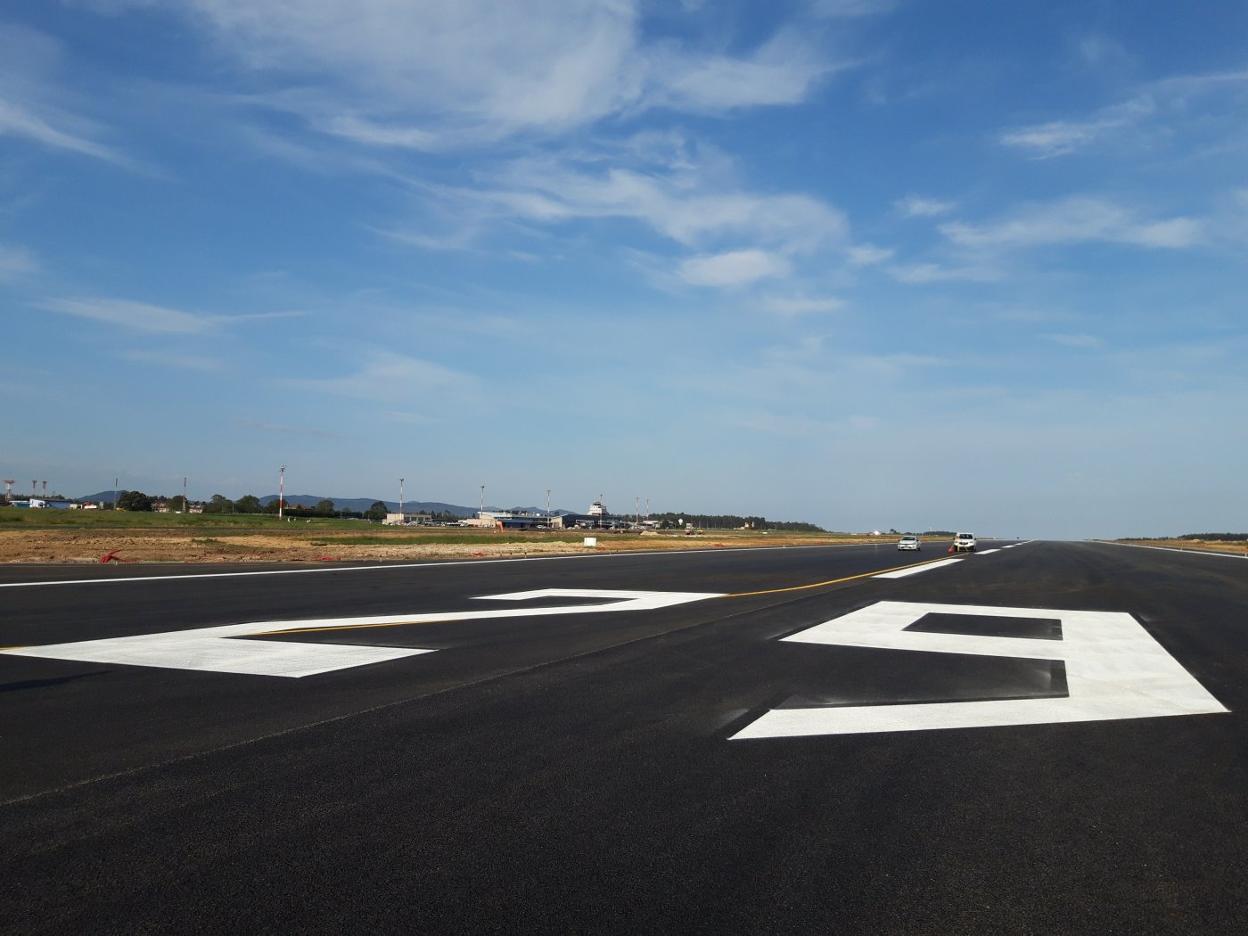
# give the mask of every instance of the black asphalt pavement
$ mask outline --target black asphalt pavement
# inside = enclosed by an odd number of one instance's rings
[[[1248,925],[1248,561],[1096,544],[1034,542],[888,580],[870,573],[945,557],[931,548],[916,556],[885,547],[744,550],[228,575],[220,568],[0,569],[0,646],[24,648],[258,622],[598,605],[609,599],[561,595],[507,603],[483,597],[547,588],[727,594],[656,609],[475,618],[266,636],[261,641],[411,648],[434,652],[296,678],[0,654],[0,924],[4,932],[442,932],[1233,933]],[[1228,713],[1138,719],[732,740],[769,710],[1065,697],[1065,670],[1046,660],[793,643],[779,639],[882,601],[1129,613]],[[919,633],[1009,634],[1052,647],[1064,634],[1051,613],[1006,622],[932,614],[909,629]]]

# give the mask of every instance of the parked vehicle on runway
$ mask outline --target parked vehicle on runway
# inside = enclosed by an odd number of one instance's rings
[[[897,545],[897,550],[902,550],[921,551],[921,544],[917,535],[907,534],[902,536]]]
[[[976,545],[976,539],[973,533],[969,533],[960,532],[956,534],[953,544],[954,552],[969,551],[975,551]]]

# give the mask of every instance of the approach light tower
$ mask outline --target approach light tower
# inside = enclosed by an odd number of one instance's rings
[[[279,470],[279,514],[278,512],[279,521],[283,519],[284,513],[284,478],[286,467],[283,463]]]
[[[400,486],[400,492],[398,508],[400,526],[404,523],[403,509],[404,499],[404,487],[405,479],[402,477],[399,478]]]
[[[11,503],[12,499],[12,487],[15,482],[15,479],[2,479],[5,486],[5,503]]]

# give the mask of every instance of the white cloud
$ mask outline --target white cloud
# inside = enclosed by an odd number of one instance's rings
[[[739,287],[764,279],[788,275],[792,271],[791,263],[783,256],[756,249],[745,249],[689,258],[679,265],[678,274],[684,281],[693,285],[720,287]]]
[[[830,18],[854,18],[884,14],[892,11],[898,6],[899,0],[813,0],[812,9],[815,15]]]
[[[844,300],[834,297],[786,296],[771,296],[761,299],[762,306],[768,311],[787,317],[794,317],[811,314],[838,312],[846,307]]]
[[[440,145],[439,134],[415,127],[407,127],[395,124],[388,125],[350,114],[340,114],[327,119],[321,127],[325,132],[363,144],[429,151],[437,150]]]
[[[89,299],[51,299],[38,304],[46,310],[96,321],[142,332],[176,334],[196,334],[211,330],[213,323],[210,317],[175,309],[124,300],[93,298]]]
[[[51,148],[64,150],[120,164],[128,163],[126,158],[115,150],[86,138],[55,127],[44,118],[32,112],[26,107],[14,101],[0,99],[0,136],[6,135],[22,137]]]
[[[830,73],[850,67],[850,62],[832,63],[795,32],[783,31],[764,44],[747,59],[720,55],[694,55],[679,47],[671,46],[651,58],[654,82],[639,104],[643,107],[661,107],[694,112],[718,112],[747,107],[797,104],[803,100],[816,82]]]
[[[9,281],[21,275],[35,272],[39,269],[39,265],[33,253],[23,247],[0,244],[0,282]]]
[[[217,372],[225,368],[224,361],[207,355],[189,354],[179,350],[159,351],[134,349],[123,352],[122,358],[138,363],[155,365],[172,369],[209,373]]]
[[[1097,110],[1082,119],[1062,119],[1027,125],[1003,132],[997,137],[1000,144],[1027,152],[1034,158],[1044,159],[1068,155],[1128,132],[1142,132],[1150,122],[1170,125],[1165,130],[1172,136],[1176,127],[1193,120],[1193,113],[1200,114],[1194,125],[1206,133],[1209,122],[1218,120],[1219,109],[1214,102],[1193,112],[1192,99],[1223,93],[1222,113],[1226,115],[1232,127],[1237,129],[1242,124],[1241,109],[1226,93],[1243,92],[1248,88],[1248,70],[1243,71],[1177,76],[1141,85],[1135,94],[1123,101]]]
[[[1082,349],[1093,349],[1102,347],[1104,343],[1102,339],[1086,333],[1051,333],[1043,336],[1046,340],[1066,347]]]
[[[261,95],[254,100],[301,113],[319,130],[369,145],[437,150],[488,142],[520,133],[558,133],[608,117],[658,107],[708,113],[801,101],[820,78],[843,67],[803,33],[785,28],[749,52],[733,56],[668,40],[647,44],[642,41],[640,0],[532,0],[523,4],[478,0],[192,0],[199,17],[219,39],[221,48],[247,65],[301,91],[284,97]]]
[[[1198,219],[1182,217],[1151,221],[1140,219],[1137,213],[1105,199],[1089,197],[1072,197],[1055,202],[1030,206],[1011,217],[980,225],[952,222],[941,225],[940,230],[951,241],[959,246],[976,249],[1001,249],[1095,242],[1108,242],[1155,248],[1186,248],[1199,243],[1203,237],[1203,223]]]
[[[1055,121],[1023,127],[1003,133],[999,141],[1004,145],[1028,151],[1036,158],[1049,158],[1069,154],[1090,144],[1110,130],[1124,126],[1126,122],[1121,120],[1094,119],[1089,121]]]
[[[4,22],[0,27],[0,131],[0,137],[22,138],[47,148],[94,158],[134,169],[130,160],[120,151],[97,140],[102,130],[100,125],[75,113],[90,101],[74,89],[61,81],[65,52],[60,41],[42,32],[11,22]]]
[[[231,316],[211,315],[127,300],[100,298],[60,298],[45,300],[37,304],[40,309],[113,325],[133,331],[157,334],[203,334],[228,325],[245,321],[297,317],[303,313],[292,311],[248,314]]]
[[[957,207],[956,202],[926,198],[915,195],[910,195],[898,200],[894,204],[897,210],[906,217],[933,217],[948,213]]]
[[[404,401],[422,402],[430,394],[462,393],[475,386],[476,381],[472,376],[431,361],[389,352],[379,352],[371,355],[357,372],[343,377],[294,379],[285,383],[306,389],[355,398],[400,403]]]
[[[944,282],[991,282],[1001,279],[1001,272],[981,264],[969,264],[951,265],[925,262],[923,263],[895,265],[887,268],[886,272],[899,282],[916,285]]]
[[[682,162],[680,168],[667,172],[612,168],[603,171],[591,170],[583,164],[554,159],[519,160],[490,175],[482,173],[480,188],[417,186],[426,197],[430,217],[413,226],[387,229],[385,233],[396,240],[429,249],[467,248],[506,221],[548,226],[595,219],[623,219],[641,224],[670,241],[702,253],[751,248],[792,257],[841,246],[848,235],[848,224],[842,212],[814,197],[795,194],[759,194],[745,191],[713,173]]]
[[[847,254],[849,263],[854,266],[872,266],[888,261],[893,257],[895,252],[891,249],[865,243],[849,247]]]

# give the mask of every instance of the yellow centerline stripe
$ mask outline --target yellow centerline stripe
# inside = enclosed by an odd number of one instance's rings
[[[925,562],[907,564],[884,569],[875,570],[825,581],[777,588],[726,594],[719,596],[725,598],[739,598],[816,589],[875,576],[886,573],[909,568],[915,568],[941,561],[948,557],[939,557]],[[422,622],[410,621],[395,621],[383,623],[340,625],[260,632],[239,637],[256,638],[346,630],[403,626]],[[0,652],[25,648],[19,645],[9,647],[0,647]],[[443,622],[423,622],[427,623],[445,623]]]
[[[887,569],[877,569],[837,579],[828,579],[824,582],[814,582],[804,585],[788,585],[784,588],[766,588],[758,592],[736,592],[719,596],[719,598],[752,598],[756,595],[772,595],[784,592],[805,592],[813,588],[824,588],[828,585],[838,585],[844,582],[854,582],[858,579],[866,579],[889,572],[897,572],[901,569],[915,569],[923,565],[931,565],[949,557],[942,557],[919,563],[908,563]],[[392,620],[383,624],[341,624],[325,626],[321,628],[301,628],[297,630],[269,630],[261,634],[248,634],[248,636],[281,636],[285,634],[320,634],[330,630],[361,630],[369,628],[396,628],[405,624],[418,624],[407,620]],[[427,622],[435,624],[443,622]]]
[[[801,585],[729,594],[722,596],[728,598],[746,597],[780,593],[814,589],[875,576],[890,572],[927,565],[944,560],[949,557],[940,557],[935,559],[888,568],[875,570],[835,579]]]

